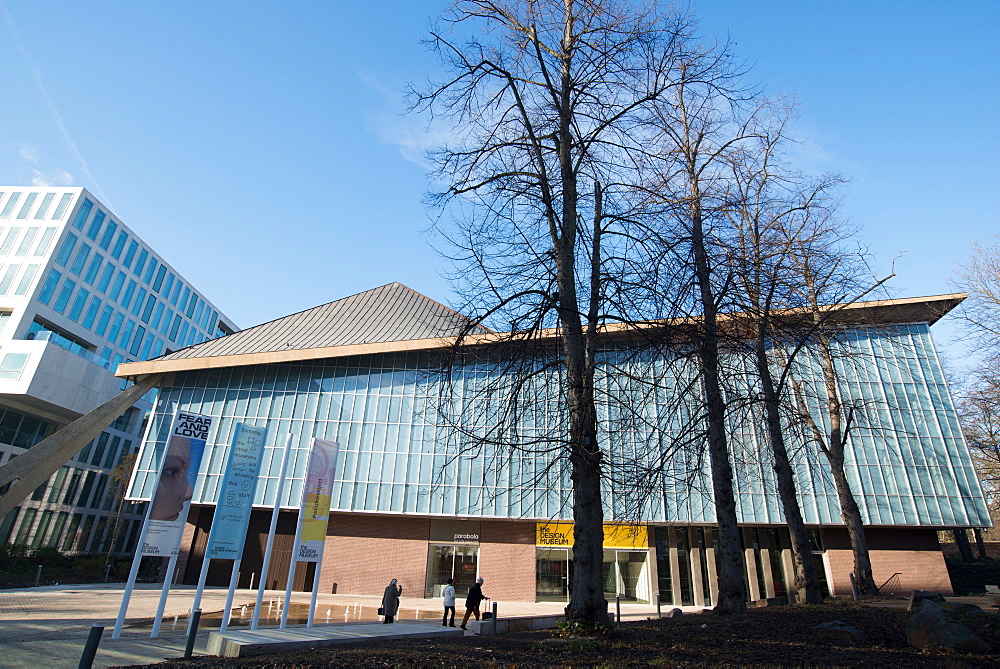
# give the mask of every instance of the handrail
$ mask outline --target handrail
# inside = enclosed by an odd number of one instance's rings
[[[880,591],[891,581],[898,576],[900,576],[903,574],[899,572],[896,572],[885,581],[882,585],[878,587],[879,592]]]

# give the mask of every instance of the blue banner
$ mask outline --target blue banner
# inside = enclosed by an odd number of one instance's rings
[[[225,473],[220,483],[215,513],[210,532],[206,554],[209,559],[240,559],[243,549],[261,464],[267,428],[255,427],[237,423]]]

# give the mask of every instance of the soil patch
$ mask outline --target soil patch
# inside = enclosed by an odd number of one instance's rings
[[[907,646],[904,631],[906,611],[838,602],[820,605],[753,609],[745,616],[688,615],[675,619],[653,619],[622,623],[613,631],[600,637],[571,639],[566,643],[545,643],[553,637],[553,631],[526,632],[499,636],[357,642],[325,648],[241,659],[203,658],[155,665],[169,667],[200,667],[211,666],[269,668],[474,666],[479,667],[535,666],[544,667],[632,667],[694,665],[709,666],[777,666],[996,667],[1000,661],[998,654],[925,653]],[[862,630],[867,638],[862,644],[818,638],[812,630],[817,624],[837,620]],[[994,614],[964,617],[963,622],[995,649],[1000,650],[1000,619]]]

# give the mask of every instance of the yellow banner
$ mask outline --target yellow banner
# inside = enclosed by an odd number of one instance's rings
[[[606,524],[603,528],[604,532],[603,547],[608,548],[629,548],[644,549],[648,547],[648,531],[646,526],[621,525],[617,524]],[[574,543],[574,523],[536,523],[536,546],[543,547],[572,547]]]

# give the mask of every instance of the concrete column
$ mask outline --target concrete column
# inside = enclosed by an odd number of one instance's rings
[[[745,548],[745,565],[749,589],[750,601],[759,601],[761,597],[756,570],[756,556],[753,548]]]
[[[0,519],[25,499],[54,473],[143,395],[160,383],[164,375],[156,374],[142,378],[124,391],[116,395],[94,410],[84,415],[7,463],[0,467],[0,487],[8,483],[15,482],[0,499]]]

